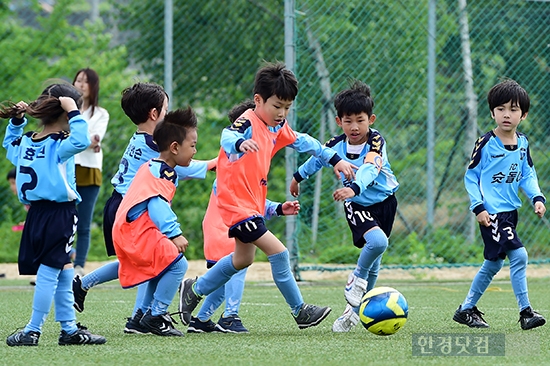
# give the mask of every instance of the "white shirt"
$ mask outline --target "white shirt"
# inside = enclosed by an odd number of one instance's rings
[[[88,129],[90,137],[93,141],[93,135],[99,135],[101,143],[106,132],[109,119],[109,113],[103,107],[95,106],[94,115],[90,118],[91,111],[91,107],[90,107],[82,113],[83,118],[88,122]],[[102,169],[103,153],[102,148],[98,153],[94,152],[93,148],[89,147],[88,148],[74,157],[75,161],[75,164],[85,167]]]

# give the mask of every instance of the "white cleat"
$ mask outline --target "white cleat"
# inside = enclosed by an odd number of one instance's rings
[[[337,333],[344,332],[348,332],[359,323],[359,315],[355,313],[351,305],[347,304],[345,309],[343,313],[339,318],[335,320],[332,327],[332,331]]]
[[[356,307],[360,305],[362,298],[366,291],[367,285],[367,281],[354,275],[352,271],[348,277],[348,281],[346,285],[344,293],[346,301],[353,307]]]

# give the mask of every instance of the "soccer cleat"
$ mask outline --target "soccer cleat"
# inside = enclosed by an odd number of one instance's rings
[[[352,307],[356,307],[360,305],[362,298],[366,291],[367,285],[367,281],[364,279],[358,277],[352,273],[348,276],[348,280],[344,291],[345,299]]]
[[[225,332],[232,333],[249,333],[248,329],[244,327],[240,318],[236,315],[230,315],[226,317],[223,317],[223,313],[218,322],[218,324]]]
[[[478,310],[476,306],[470,309],[462,310],[462,306],[460,305],[453,316],[453,320],[461,324],[464,324],[472,328],[488,328],[489,326],[487,322],[482,318],[483,313]]]
[[[88,292],[83,289],[82,288],[82,284],[80,276],[79,277],[78,275],[73,278],[72,287],[73,292],[74,296],[74,300],[73,307],[79,312],[83,312],[84,308],[84,303],[87,293]]]
[[[13,333],[7,337],[6,342],[8,346],[37,346],[40,335],[40,332],[31,331],[25,334],[22,329],[21,331],[17,331]]]
[[[520,317],[519,321],[522,329],[527,330],[535,328],[544,325],[546,322],[545,318],[540,314],[532,310],[532,308],[528,307],[520,312]]]
[[[180,317],[180,319],[183,325],[189,325],[191,319],[191,315],[193,311],[202,299],[202,297],[196,294],[193,288],[197,280],[197,278],[193,279],[186,279],[180,284],[179,293],[180,297],[178,310]]]
[[[127,318],[127,322],[124,329],[124,333],[131,334],[150,334],[150,331],[146,328],[141,325],[140,322],[144,315],[142,310],[138,309],[135,314],[131,318]]]
[[[335,320],[332,327],[332,331],[337,333],[344,332],[348,332],[359,323],[359,316],[354,310],[352,306],[346,303],[346,308],[341,316]]]
[[[161,314],[157,316],[153,316],[150,309],[145,314],[141,319],[140,324],[143,328],[145,328],[150,332],[156,335],[163,336],[176,336],[181,337],[185,335],[177,329],[173,325],[174,321],[168,313]]]
[[[215,323],[209,319],[204,322],[195,317],[191,317],[187,333],[209,333],[216,332],[225,333],[226,331],[219,325]]]
[[[94,344],[102,344],[106,343],[105,337],[98,335],[93,334],[84,326],[79,323],[77,325],[78,330],[74,333],[69,335],[66,331],[62,330],[59,337],[58,344],[61,345],[71,345]]]
[[[294,316],[295,320],[298,325],[299,329],[303,329],[314,326],[318,325],[321,321],[325,319],[331,311],[331,307],[324,307],[322,308],[317,306],[304,303],[300,309],[298,315]]]

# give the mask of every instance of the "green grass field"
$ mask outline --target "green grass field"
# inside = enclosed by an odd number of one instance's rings
[[[182,338],[166,338],[148,335],[126,335],[122,330],[133,307],[135,290],[123,290],[115,285],[102,285],[91,291],[87,297],[85,313],[77,314],[78,320],[94,332],[107,337],[107,344],[99,346],[58,346],[59,323],[54,322],[55,314],[53,309],[43,329],[38,347],[8,347],[4,340],[14,330],[24,326],[30,317],[33,289],[23,280],[1,280],[0,285],[0,300],[2,307],[0,314],[1,333],[0,364],[9,365],[156,365],[361,365],[369,364],[390,365],[539,365],[550,364],[550,325],[528,331],[522,331],[518,323],[518,313],[514,296],[508,281],[494,282],[479,304],[491,329],[471,329],[452,322],[452,315],[468,290],[469,282],[397,281],[384,281],[381,277],[377,285],[395,287],[403,293],[409,304],[409,318],[404,327],[395,335],[384,337],[373,335],[359,325],[350,333],[336,334],[331,332],[331,324],[342,312],[344,305],[342,284],[333,282],[311,282],[299,284],[306,302],[331,306],[334,310],[323,323],[314,328],[299,330],[291,316],[283,298],[272,283],[247,283],[240,316],[251,333],[242,335],[220,334],[187,334]],[[478,337],[488,333],[505,335],[506,356],[413,356],[412,351],[412,340],[415,333],[451,333],[452,340]],[[534,308],[546,316],[550,316],[550,296],[547,279],[529,280],[530,298]],[[170,309],[176,312],[175,302]],[[184,331],[180,324],[175,326]]]

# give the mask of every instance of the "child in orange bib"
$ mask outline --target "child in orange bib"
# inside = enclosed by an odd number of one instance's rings
[[[288,146],[300,152],[307,152],[334,166],[334,170],[338,175],[342,173],[349,179],[353,179],[353,165],[341,159],[335,151],[322,145],[319,141],[306,134],[294,132],[285,118],[298,92],[297,81],[293,73],[281,63],[264,65],[256,74],[254,86],[254,96],[255,108],[248,110],[230,126],[223,130],[217,170],[218,194],[218,207],[223,221],[229,228],[229,237],[234,237],[236,243],[234,253],[222,258],[204,275],[197,279],[186,279],[180,287],[180,318],[184,324],[189,324],[192,312],[204,295],[208,295],[225,284],[238,271],[249,266],[254,260],[256,247],[261,249],[267,256],[271,266],[274,281],[290,308],[298,327],[302,329],[317,325],[329,315],[331,308],[311,305],[305,303],[291,271],[288,251],[282,242],[266,228],[263,215],[267,193],[268,177],[271,160],[277,151]]]
[[[196,151],[197,133],[197,120],[191,108],[169,112],[164,120],[155,127],[153,138],[159,147],[160,155],[158,159],[153,159],[140,167],[118,209],[113,227],[113,242],[119,262],[119,277],[121,285],[126,288],[146,283],[147,287],[138,310],[140,314],[140,326],[150,333],[162,336],[184,336],[181,332],[173,326],[173,321],[167,310],[188,267],[187,261],[183,254],[188,246],[188,241],[182,234],[177,218],[170,206],[178,181],[175,166],[189,166]]]

